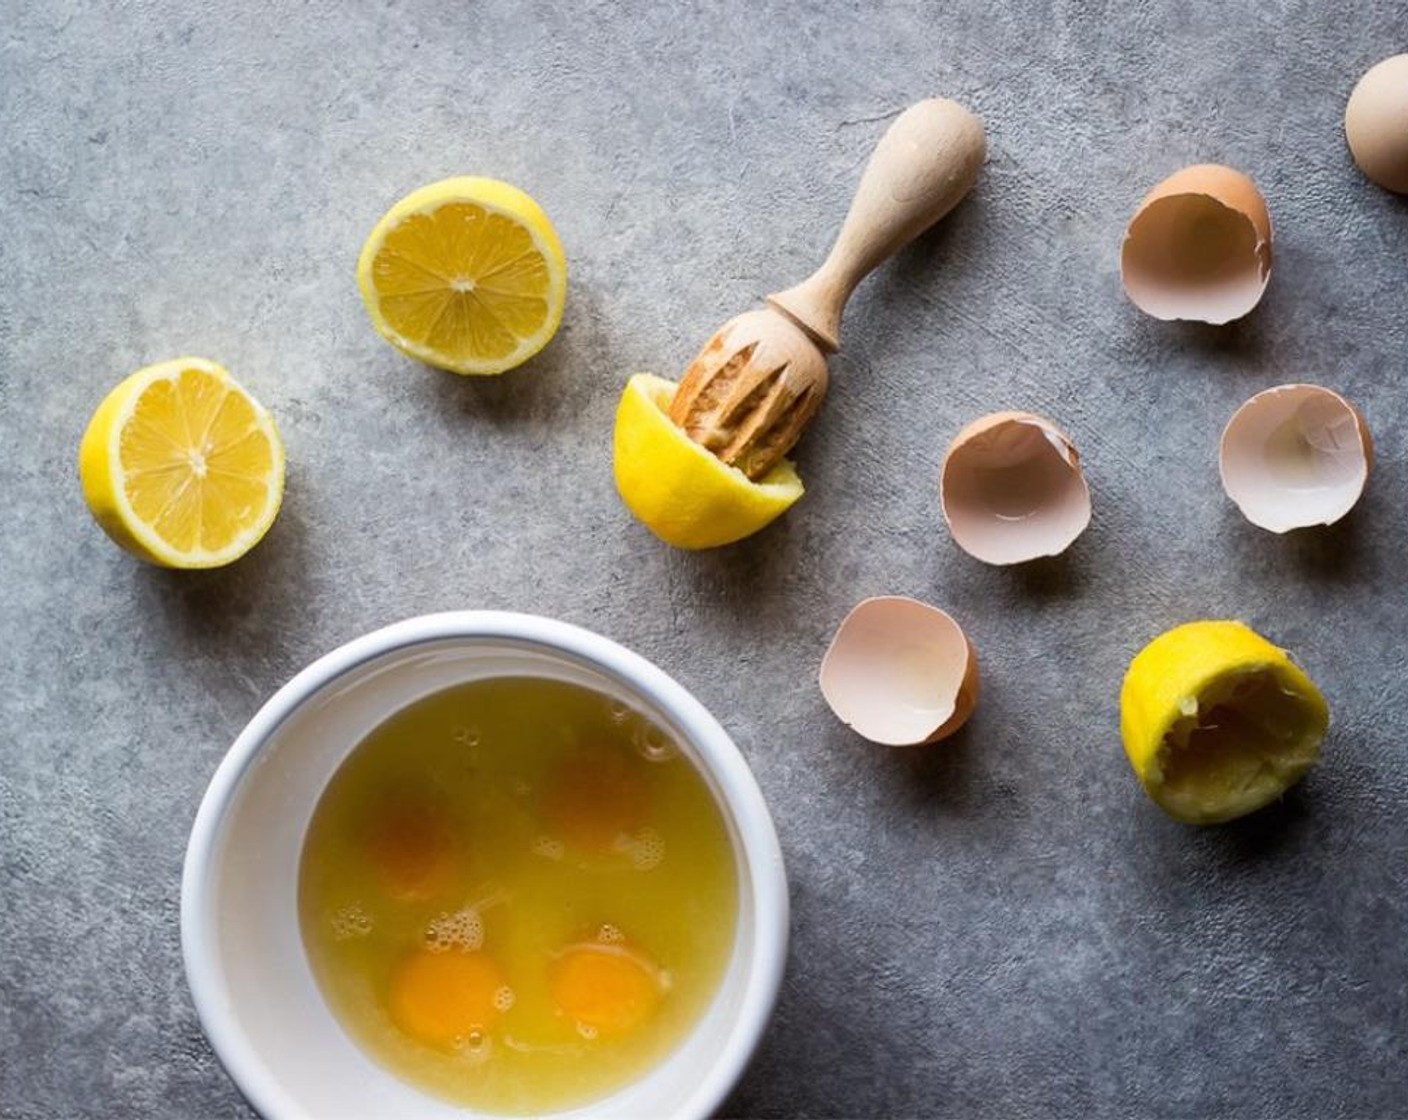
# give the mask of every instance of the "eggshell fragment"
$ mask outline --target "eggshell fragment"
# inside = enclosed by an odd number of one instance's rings
[[[1237,410],[1223,432],[1220,454],[1220,471],[1225,491],[1251,523],[1277,533],[1310,526],[1333,524],[1348,513],[1363,492],[1373,458],[1372,439],[1362,415],[1347,400],[1327,389],[1304,383],[1271,388],[1252,397]]]
[[[912,598],[888,596],[867,599],[858,604],[841,623],[823,660],[819,683],[824,697],[836,716],[869,741],[891,746],[909,746],[937,742],[953,734],[968,720],[978,700],[979,682],[976,652],[957,623],[944,611]]]
[[[1028,412],[999,412],[969,423],[954,439],[944,458],[940,483],[942,512],[957,545],[977,559],[996,565],[1014,564],[1061,553],[1084,531],[1091,517],[1090,493],[1079,465],[1079,456],[1069,438],[1052,422]]]
[[[1121,276],[1127,296],[1142,310],[1160,320],[1188,320],[1221,325],[1244,316],[1257,305],[1269,280],[1272,261],[1272,227],[1264,200],[1249,177],[1225,165],[1203,164],[1187,167],[1159,183],[1140,204],[1127,228],[1121,254]]]
[[[1401,54],[1383,60],[1365,73],[1353,90],[1346,107],[1345,122],[1346,138],[1355,162],[1369,179],[1386,190],[1408,195],[1408,54]]]

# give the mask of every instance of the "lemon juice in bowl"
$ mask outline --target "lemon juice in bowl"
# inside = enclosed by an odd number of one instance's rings
[[[727,966],[736,933],[738,882],[727,826],[706,781],[657,725],[627,706],[579,685],[536,677],[505,677],[456,685],[415,702],[374,727],[333,776],[312,816],[298,876],[302,937],[319,986],[343,1029],[383,1066],[427,1092],[478,1110],[526,1114],[570,1108],[604,1096],[650,1071],[685,1038],[708,1006]]]

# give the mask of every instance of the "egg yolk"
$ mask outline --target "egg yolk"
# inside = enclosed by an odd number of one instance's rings
[[[663,995],[658,969],[636,952],[621,945],[577,944],[566,949],[555,958],[550,969],[549,980],[551,995],[560,1011],[580,1025],[594,1029],[601,1035],[621,1035],[638,1027],[654,1013]]]
[[[404,1032],[422,1043],[442,1049],[452,1049],[476,1031],[482,1031],[493,1025],[501,1015],[507,990],[503,976],[494,960],[485,952],[433,952],[421,949],[401,962],[392,979],[388,1004],[393,1022]]]
[[[429,799],[398,794],[377,807],[365,830],[366,850],[386,890],[395,898],[404,901],[425,899],[448,887],[454,879],[454,848],[451,830],[443,812]]]
[[[641,778],[620,754],[608,751],[584,751],[573,755],[563,762],[552,777],[542,805],[544,819],[551,833],[579,850],[594,852],[609,850],[619,838],[630,833],[645,823],[648,809],[647,791]]]

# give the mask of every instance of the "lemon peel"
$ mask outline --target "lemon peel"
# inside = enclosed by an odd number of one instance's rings
[[[1129,762],[1149,797],[1173,818],[1187,823],[1210,824],[1226,822],[1264,807],[1301,778],[1317,760],[1329,722],[1329,711],[1322,694],[1288,654],[1239,621],[1202,620],[1179,626],[1155,638],[1131,662],[1121,689],[1121,732]]]

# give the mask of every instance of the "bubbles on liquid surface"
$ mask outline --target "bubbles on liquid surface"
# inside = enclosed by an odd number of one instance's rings
[[[468,906],[453,912],[443,912],[428,923],[425,933],[425,944],[428,951],[440,953],[455,949],[472,952],[482,948],[484,939],[484,922],[477,906]]]
[[[598,1029],[586,1023],[579,1022],[574,1025],[577,1032],[582,1038],[589,1040],[595,1040],[598,1036]]]
[[[649,724],[643,724],[635,730],[632,737],[635,751],[648,762],[663,762],[674,758],[677,752],[674,745],[659,728]]]
[[[462,725],[456,728],[453,738],[456,743],[468,747],[478,746],[481,740],[481,733],[478,728],[471,725]]]
[[[334,938],[339,941],[359,938],[367,936],[373,928],[373,920],[358,902],[340,908],[331,915],[329,919]]]
[[[663,838],[652,829],[643,829],[638,834],[630,854],[633,868],[639,871],[653,870],[661,864],[665,857],[665,843]]]
[[[610,923],[604,923],[598,928],[596,939],[599,943],[607,945],[615,945],[624,944],[626,939],[620,928]]]
[[[618,837],[613,845],[614,849],[627,857],[633,869],[641,872],[653,870],[661,865],[666,855],[666,846],[664,838],[654,828],[644,827],[631,834],[624,834]]]
[[[619,701],[612,701],[609,705],[608,710],[609,718],[613,724],[621,725],[628,722],[632,713],[630,707]]]
[[[483,1061],[487,1059],[492,1050],[492,1038],[483,1030],[475,1029],[455,1037],[452,1042],[452,1048],[458,1053],[464,1057],[477,1062]]]
[[[548,836],[540,836],[535,838],[531,846],[532,853],[541,857],[553,860],[562,860],[565,855],[565,845],[560,841]]]
[[[502,985],[494,992],[492,1003],[495,1009],[501,1013],[505,1013],[512,1009],[516,1001],[516,994],[510,986]]]

